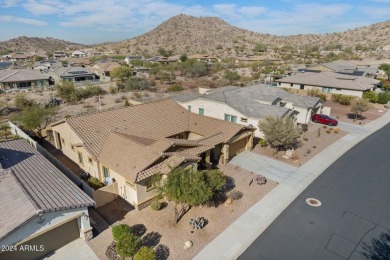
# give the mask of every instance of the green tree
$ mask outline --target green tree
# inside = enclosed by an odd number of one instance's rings
[[[158,50],[158,52],[161,56],[168,57],[172,55],[173,54],[173,50],[165,50],[164,48],[160,47]]]
[[[15,97],[14,104],[16,107],[22,110],[28,109],[32,107],[33,106],[37,105],[35,101],[31,99],[27,98],[25,94],[17,94]]]
[[[182,62],[186,62],[184,61],[188,60],[188,58],[186,54],[182,54],[180,57],[180,61]]]
[[[363,98],[368,100],[368,101],[372,103],[376,103],[378,100],[378,96],[376,92],[374,91],[368,91],[363,93]]]
[[[224,77],[229,80],[231,86],[234,82],[235,82],[240,79],[240,75],[235,71],[234,71],[229,70],[225,71]]]
[[[36,105],[33,106],[27,110],[23,111],[17,118],[18,122],[19,120],[23,126],[24,130],[35,130],[37,134],[37,135],[40,139],[42,136],[41,132],[45,128],[51,123],[53,122],[55,116],[57,111],[56,108],[46,108]]]
[[[132,234],[132,231],[129,225],[125,224],[119,224],[112,227],[112,235],[115,241],[119,241],[121,238],[130,234]]]
[[[151,248],[144,246],[142,246],[139,251],[135,254],[134,259],[135,260],[156,260],[157,258],[155,251]]]
[[[208,71],[208,68],[205,62],[201,62],[194,59],[188,59],[188,60],[178,65],[180,67],[178,68],[181,72],[181,73],[186,75],[191,78],[204,76],[207,75]]]
[[[133,257],[136,252],[139,244],[139,237],[132,233],[128,233],[120,238],[116,245],[116,250],[120,257],[125,258],[129,257]]]
[[[384,71],[386,76],[388,77],[388,80],[390,80],[390,64],[384,63],[380,65],[379,68],[379,69]]]
[[[122,83],[126,80],[124,79],[130,78],[132,75],[132,70],[130,67],[124,66],[121,66],[113,68],[111,72],[110,71],[110,76],[114,78],[118,78]]]
[[[371,105],[366,99],[362,98],[358,98],[358,99],[353,100],[351,104],[351,112],[355,114],[355,119],[364,112],[368,111],[371,107]]]
[[[292,119],[288,117],[267,116],[267,117],[260,121],[258,125],[259,130],[263,132],[265,139],[270,145],[278,151],[282,148],[287,148],[292,146],[296,144],[299,133]]]
[[[179,167],[170,172],[165,180],[157,183],[159,192],[162,197],[166,197],[170,200],[175,202],[175,222],[177,223],[186,212],[193,206],[201,205],[210,200],[215,192],[221,190],[226,183],[226,177],[220,170],[200,171],[193,169],[186,169]],[[180,204],[180,209],[177,208]]]

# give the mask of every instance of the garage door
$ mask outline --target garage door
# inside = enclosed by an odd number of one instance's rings
[[[39,259],[62,247],[63,246],[80,237],[77,219],[75,219],[45,233],[24,243],[24,244],[18,246],[18,250],[20,247],[31,249],[31,251],[29,251],[7,252],[0,254],[0,259],[14,260],[35,259]],[[43,245],[44,249],[41,251],[40,245]]]
[[[244,138],[242,139],[230,144],[229,149],[229,159],[233,157],[239,153],[245,151],[246,141],[247,138]]]

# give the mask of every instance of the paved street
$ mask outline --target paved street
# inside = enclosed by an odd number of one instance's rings
[[[241,256],[240,259],[367,259],[361,256],[365,253],[372,256],[373,252],[362,246],[371,246],[371,242],[383,232],[390,234],[390,206],[389,202],[390,196],[390,163],[389,159],[390,143],[390,124],[387,125],[355,146],[327,169],[300,195],[293,202],[253,243]],[[321,207],[312,207],[305,203],[306,198],[315,198],[321,201]],[[389,249],[381,248],[382,256],[375,259],[383,259],[386,254],[390,258]]]
[[[251,152],[247,151],[239,154],[233,158],[230,162],[231,164],[236,165],[247,170],[258,174],[262,174],[264,176],[268,179],[270,179],[279,183],[284,180],[297,170],[297,168],[280,161],[261,155]]]

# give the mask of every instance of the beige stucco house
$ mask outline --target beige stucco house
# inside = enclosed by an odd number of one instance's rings
[[[362,97],[364,92],[369,91],[375,90],[380,83],[380,81],[378,80],[366,77],[350,75],[332,72],[303,72],[292,76],[288,76],[280,79],[274,80],[277,82],[277,86],[282,88],[299,89],[305,90],[314,89],[318,89],[324,93],[339,94],[349,95],[353,96]]]
[[[150,185],[150,178],[157,173],[168,174],[171,168],[180,167],[195,167],[199,164],[208,164],[227,163],[231,157],[242,151],[252,149],[253,137],[253,128],[191,113],[172,100],[164,100],[115,110],[105,111],[93,114],[70,118],[54,123],[52,127],[56,147],[86,171],[103,182],[108,179],[114,179],[118,186],[118,195],[139,209],[148,205],[157,192]]]

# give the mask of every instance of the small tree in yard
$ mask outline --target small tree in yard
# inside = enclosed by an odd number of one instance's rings
[[[114,78],[117,78],[123,83],[125,80],[126,79],[132,76],[132,70],[130,67],[124,66],[121,66],[113,68],[111,72],[110,71],[110,76]]]
[[[43,129],[44,129],[51,123],[53,122],[55,114],[56,114],[57,110],[54,108],[44,108],[37,105],[34,105],[27,110],[23,111],[20,115],[16,117],[16,120],[20,122],[25,130],[36,130],[36,132],[39,138],[43,137],[41,133]]]
[[[229,81],[231,85],[236,81],[240,79],[240,75],[235,71],[233,71],[228,70],[224,72],[226,73],[225,74],[224,77],[229,80]]]
[[[116,226],[112,227],[112,234],[115,241],[119,241],[122,237],[126,236],[132,233],[131,227],[125,224],[120,224],[118,225],[114,225]]]
[[[286,148],[291,146],[295,144],[299,135],[299,133],[293,122],[291,118],[287,117],[281,118],[283,117],[267,116],[266,118],[260,121],[258,125],[259,129],[263,132],[265,139],[270,145],[278,151],[283,147]]]
[[[184,214],[193,206],[201,205],[210,200],[216,191],[220,191],[226,183],[226,177],[220,170],[199,171],[195,169],[186,169],[179,167],[170,172],[165,180],[161,182],[156,182],[159,187],[159,191],[162,195],[175,202],[175,222],[177,223]],[[178,209],[178,205],[182,205],[180,209]]]
[[[135,260],[156,260],[157,258],[155,251],[151,248],[144,246],[142,246],[139,251],[135,254],[134,259]]]
[[[124,107],[129,107],[130,105],[129,101],[126,99],[125,100]]]
[[[360,115],[364,112],[368,111],[371,107],[370,103],[365,99],[363,98],[359,98],[354,100],[353,100],[351,104],[351,112],[355,114],[355,120],[359,114]]]

